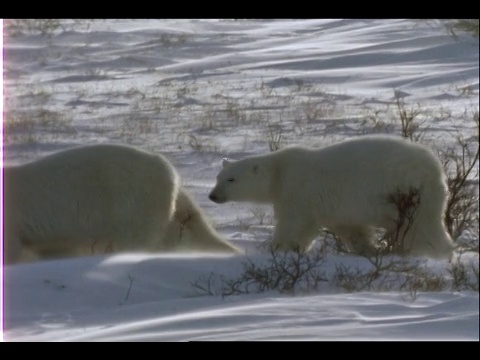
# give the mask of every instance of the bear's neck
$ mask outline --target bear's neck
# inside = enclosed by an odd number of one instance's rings
[[[261,199],[257,199],[259,203],[269,204],[273,204],[278,197],[278,192],[281,188],[280,175],[281,168],[282,167],[278,166],[277,155],[278,152],[263,155],[264,159],[262,161],[267,170],[270,175],[270,182],[267,187],[267,190],[263,193],[263,197]]]

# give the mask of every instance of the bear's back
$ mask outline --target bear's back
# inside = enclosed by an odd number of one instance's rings
[[[437,157],[425,146],[413,143],[400,137],[376,135],[377,136],[366,136],[330,145],[320,148],[310,148],[295,146],[284,149],[271,154],[276,158],[277,167],[284,177],[290,177],[297,179],[301,176],[305,182],[311,179],[314,184],[321,178],[333,178],[338,186],[349,183],[353,179],[364,179],[361,181],[371,181],[374,177],[376,182],[389,181],[394,178],[400,179],[405,178],[406,174],[414,174],[418,177],[434,177],[444,180],[443,168]]]
[[[126,146],[105,144],[78,147],[61,151],[32,162],[6,169],[9,197],[15,201],[30,202],[33,198],[38,204],[43,202],[53,204],[69,201],[74,202],[80,202],[101,203],[102,197],[109,198],[109,202],[113,204],[120,202],[122,198],[141,199],[148,202],[166,191],[175,194],[179,181],[177,173],[171,164],[163,156],[153,154]]]
[[[98,144],[96,145],[79,146],[56,152],[39,159],[20,165],[26,167],[30,166],[51,167],[61,164],[71,164],[90,163],[112,161],[111,160],[128,162],[133,160],[142,161],[146,159],[151,159],[158,158],[158,155],[153,155],[145,151],[131,147],[121,145],[109,144]]]
[[[413,165],[417,163],[421,163],[428,167],[430,165],[437,169],[440,163],[431,150],[425,146],[417,144],[403,138],[383,135],[369,135],[327,146],[315,151],[322,160],[328,159],[337,162],[340,167],[341,163],[355,165],[353,164],[377,163],[381,166],[403,163],[409,163]]]
[[[175,171],[173,167],[165,158],[160,155],[152,154],[142,150],[122,145],[106,144],[98,144],[71,148],[66,150],[57,152],[40,159],[21,165],[14,167],[27,176],[30,174],[35,174],[36,178],[44,176],[51,177],[57,174],[64,177],[85,175],[97,173],[115,172],[120,170],[132,172],[144,172],[148,170],[153,173],[162,173],[167,177],[175,178]]]

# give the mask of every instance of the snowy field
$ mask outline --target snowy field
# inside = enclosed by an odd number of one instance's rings
[[[463,33],[453,36],[438,22],[396,20],[124,20],[62,21],[60,26],[43,27],[37,22],[26,28],[4,21],[4,164],[9,165],[23,163],[72,146],[102,143],[128,144],[165,155],[180,173],[183,182],[221,234],[246,252],[242,255],[182,254],[110,254],[6,266],[3,270],[3,336],[5,341],[76,341],[355,340],[479,340],[478,251],[456,254],[456,259],[477,271],[477,290],[445,285],[454,279],[448,260],[410,259],[419,268],[438,274],[437,287],[414,282],[408,273],[392,271],[388,278],[378,278],[364,287],[349,283],[348,277],[373,267],[367,258],[329,251],[319,263],[322,279],[313,286],[300,287],[291,292],[272,290],[225,294],[225,280],[239,278],[247,263],[267,264],[271,257],[261,244],[269,242],[273,229],[272,208],[250,204],[213,204],[207,196],[213,186],[223,157],[240,158],[296,143],[316,147],[369,133],[400,133],[399,106],[414,114],[421,129],[422,142],[439,150],[454,146],[459,135],[474,148],[478,142],[478,128],[471,119],[479,105],[479,39]],[[463,233],[459,242],[468,238],[478,242],[478,229]],[[470,180],[478,183],[478,172]]]

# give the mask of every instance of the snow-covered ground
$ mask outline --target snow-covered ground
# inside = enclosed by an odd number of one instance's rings
[[[417,120],[424,131],[422,141],[438,149],[454,145],[457,134],[472,141],[479,135],[471,118],[479,103],[479,40],[465,33],[453,38],[439,23],[407,20],[333,20],[123,20],[63,21],[61,27],[40,33],[31,28],[18,29],[4,22],[4,161],[6,165],[22,163],[76,145],[110,142],[128,144],[163,154],[174,164],[186,185],[220,232],[245,251],[247,255],[173,254],[119,254],[47,261],[4,267],[4,340],[9,341],[163,341],[222,340],[479,340],[479,291],[403,291],[393,285],[391,292],[372,287],[356,293],[337,283],[323,284],[309,293],[283,294],[273,291],[227,296],[208,296],[193,285],[211,276],[233,278],[241,273],[245,260],[269,261],[258,245],[272,236],[272,209],[251,204],[214,204],[207,198],[224,157],[236,158],[270,151],[270,147],[298,144],[318,146],[371,132],[400,133],[396,102],[401,101],[409,112],[418,112]],[[330,272],[354,264],[363,269],[369,262],[351,255],[330,254],[321,269]],[[450,281],[447,261],[419,259]],[[478,268],[478,252],[462,257]]]

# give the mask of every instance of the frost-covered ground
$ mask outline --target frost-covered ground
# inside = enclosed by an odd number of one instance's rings
[[[308,294],[287,295],[272,291],[223,297],[206,295],[193,286],[210,275],[237,277],[246,258],[263,262],[269,258],[257,245],[269,239],[273,227],[271,209],[250,204],[215,205],[206,198],[225,157],[237,158],[292,144],[318,146],[367,133],[400,133],[396,102],[400,101],[408,111],[418,112],[417,120],[425,130],[422,141],[439,149],[454,145],[457,134],[468,140],[478,136],[471,116],[478,109],[479,71],[479,40],[463,33],[454,39],[439,23],[404,20],[141,20],[63,21],[61,27],[38,32],[39,23],[29,28],[10,27],[4,36],[4,160],[7,165],[25,162],[76,145],[108,142],[128,144],[163,154],[175,165],[185,184],[220,232],[245,251],[246,255],[224,256],[204,254],[119,254],[21,264],[4,267],[4,340],[9,341],[155,341],[222,340],[479,340],[479,292],[442,290],[425,292],[403,291],[393,285],[392,290],[351,292],[339,283],[323,284]],[[367,267],[368,261],[351,255],[330,254],[321,268],[331,273],[343,266]],[[451,281],[447,261],[419,259]],[[463,256],[478,269],[478,253]]]

